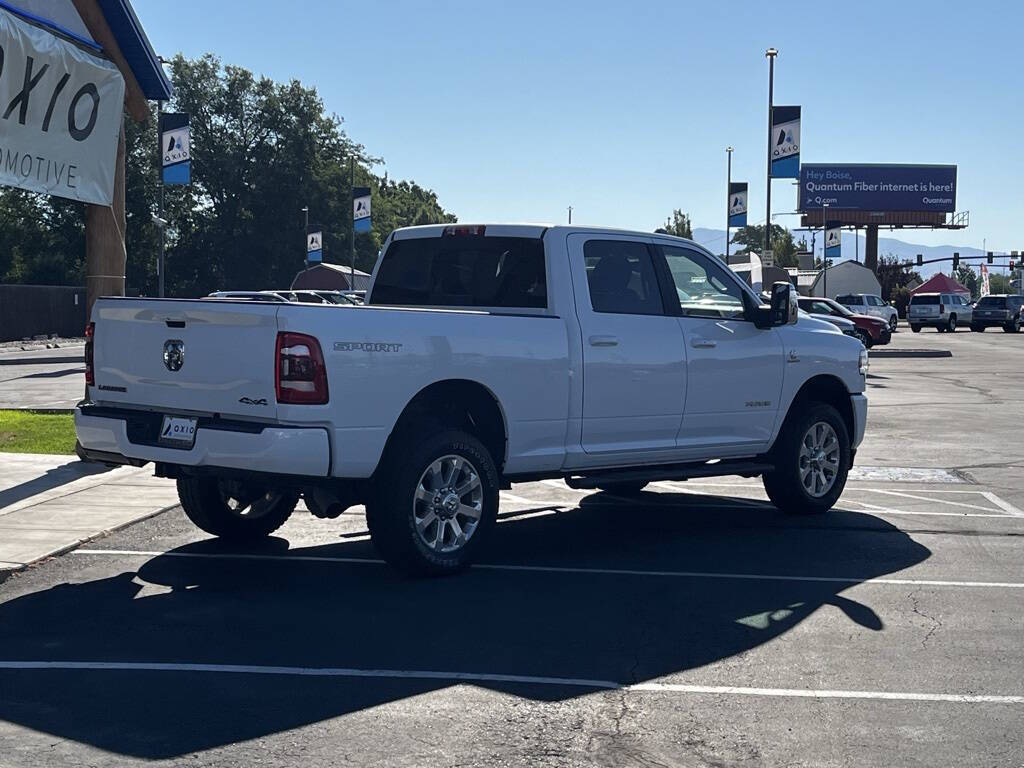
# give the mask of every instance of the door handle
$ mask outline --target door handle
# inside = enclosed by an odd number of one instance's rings
[[[616,346],[620,343],[618,337],[607,335],[592,335],[588,340],[590,345],[596,347],[611,347]]]
[[[693,338],[691,341],[691,346],[698,348],[713,348],[717,346],[717,341],[709,339]]]

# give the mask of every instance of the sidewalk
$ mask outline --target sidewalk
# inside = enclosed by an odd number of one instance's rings
[[[174,481],[152,477],[152,467],[108,469],[102,465],[80,462],[75,456],[0,453],[0,582],[12,571],[67,550],[101,535],[154,515],[178,503]]]

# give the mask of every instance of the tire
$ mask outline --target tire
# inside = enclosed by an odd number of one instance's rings
[[[648,486],[648,481],[637,481],[625,482],[611,482],[597,487],[601,491],[616,494],[623,496],[634,496],[639,494]]]
[[[970,329],[973,332],[978,332],[980,333],[985,331],[985,326],[971,324]]]
[[[395,568],[409,575],[441,575],[456,572],[468,566],[494,526],[498,510],[498,475],[493,458],[479,440],[462,430],[444,429],[434,434],[428,429],[399,440],[386,460],[367,506],[367,521],[373,543],[384,559]]]
[[[873,341],[868,333],[858,328],[855,333],[856,338],[858,338],[866,349],[870,349],[873,345]]]
[[[938,333],[945,333],[947,329],[948,328],[944,325],[938,325],[937,324],[936,329]]]
[[[957,320],[956,315],[950,315],[946,328],[946,332],[954,333],[956,332],[957,324]]]
[[[889,327],[891,332],[894,333],[897,331],[898,325],[898,315],[892,315],[889,320]]]
[[[298,501],[298,493],[270,488],[251,483],[208,477],[196,478],[182,478],[177,481],[177,489],[182,507],[189,519],[202,530],[225,540],[239,542],[251,541],[266,537],[283,525],[293,511]]]
[[[1021,323],[1020,318],[1015,318],[1013,322],[1003,327],[1004,332],[1011,333],[1018,333],[1021,327]]]
[[[920,325],[911,324],[910,327],[912,332],[914,333],[918,333],[922,330]]]
[[[844,489],[850,465],[850,439],[844,420],[833,406],[819,402],[799,403],[793,407],[771,452],[775,468],[763,477],[764,487],[773,504],[781,511],[792,514],[818,514],[829,510],[836,502]],[[814,448],[818,445],[822,446],[820,452]]]

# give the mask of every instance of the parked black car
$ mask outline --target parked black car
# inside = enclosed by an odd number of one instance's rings
[[[983,332],[987,327],[1001,326],[1005,332],[1017,333],[1020,329],[1022,322],[1022,312],[1024,312],[1024,295],[987,295],[982,297],[975,306],[970,326],[971,330],[977,332]]]

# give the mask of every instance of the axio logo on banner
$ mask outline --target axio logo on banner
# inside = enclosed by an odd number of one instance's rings
[[[191,156],[189,115],[185,113],[165,113],[160,116],[160,141],[163,182],[168,185],[183,184],[190,184],[190,164]]]
[[[729,188],[728,223],[730,227],[741,227],[746,226],[747,220],[748,183],[744,182],[731,182]]]
[[[306,258],[307,262],[322,262],[323,246],[323,234],[320,230],[307,233],[306,251],[307,255]]]
[[[121,126],[125,85],[117,67],[0,8],[0,184],[106,206],[112,203],[118,138]]]
[[[798,178],[799,174],[800,132],[800,106],[776,106],[772,111],[771,152],[771,177],[776,178]]]
[[[355,231],[361,233],[370,231],[371,227],[371,202],[370,189],[367,187],[357,187],[352,189],[353,197],[353,219]]]
[[[825,258],[830,259],[838,259],[841,255],[841,226],[839,222],[831,221],[826,223],[825,238]]]

